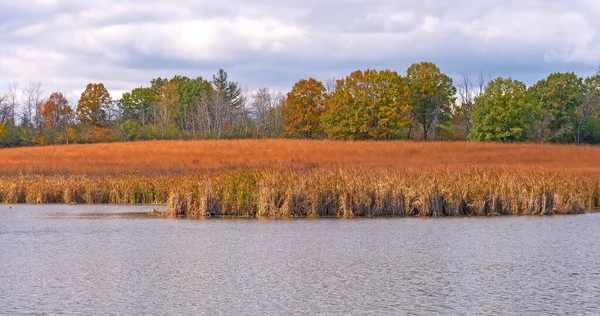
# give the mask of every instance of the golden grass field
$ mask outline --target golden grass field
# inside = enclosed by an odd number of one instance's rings
[[[55,175],[83,174],[88,175],[120,175],[134,170],[141,174],[154,175],[164,175],[215,172],[244,168],[287,166],[329,169],[337,167],[427,171],[440,170],[460,170],[509,168],[515,170],[537,169],[547,171],[586,173],[600,173],[600,147],[564,145],[477,143],[461,142],[433,143],[397,141],[393,142],[362,141],[358,142],[291,140],[209,140],[205,141],[159,141],[30,147],[10,149],[0,149],[0,175]]]
[[[600,199],[600,147],[567,145],[478,143],[349,142],[294,140],[226,140],[220,141],[161,141],[0,149],[0,203],[69,203],[168,204],[169,215],[206,216],[289,217],[420,216],[511,215],[567,214],[597,211]]]

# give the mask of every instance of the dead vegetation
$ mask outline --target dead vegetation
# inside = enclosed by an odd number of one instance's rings
[[[297,140],[243,140],[237,141],[148,142],[25,148],[0,150],[0,203],[66,203],[167,204],[169,216],[284,217],[462,216],[575,214],[596,210],[600,205],[600,148],[590,147],[520,144],[304,141]]]

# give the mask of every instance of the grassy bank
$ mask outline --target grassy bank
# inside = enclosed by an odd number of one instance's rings
[[[267,167],[181,175],[142,175],[136,174],[113,176],[75,175],[62,175],[6,176],[0,177],[0,203],[66,203],[167,204],[169,215],[204,216],[289,217],[419,216],[514,215],[576,214],[598,209],[600,197],[600,178],[597,173],[567,171],[543,171],[536,168],[504,169],[500,168],[482,169],[472,168],[429,171],[351,167],[325,168],[297,168],[291,167]]]

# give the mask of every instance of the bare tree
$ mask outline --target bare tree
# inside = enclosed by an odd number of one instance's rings
[[[488,81],[484,76],[481,70],[477,79],[477,86],[474,85],[468,72],[463,73],[459,81],[458,86],[458,92],[460,105],[459,106],[459,110],[462,117],[464,127],[466,131],[467,135],[470,134],[471,128],[470,118],[475,99],[484,93],[485,87]]]
[[[18,106],[19,90],[18,92],[19,86],[17,81],[11,81],[8,86],[8,92],[6,95],[6,108],[5,106],[6,111],[5,115],[6,115],[5,121],[10,121],[10,123],[15,124],[16,122],[16,111]]]
[[[7,120],[9,116],[10,111],[9,106],[7,100],[7,94],[0,94],[0,124],[2,123],[6,123]]]
[[[472,81],[469,73],[463,73],[460,79],[458,86],[459,101],[460,101],[459,109],[462,116],[463,123],[466,130],[467,135],[469,134],[471,129],[470,120],[471,110],[473,106],[475,97],[474,92]]]
[[[336,83],[336,79],[332,77],[333,78],[329,78],[326,82],[326,90],[327,94],[331,94],[335,89]]]
[[[41,82],[30,82],[27,87],[22,90],[24,104],[23,108],[23,112],[21,116],[21,124],[27,127],[35,126],[37,128],[41,128],[42,123],[40,110],[38,104],[42,101],[42,97],[43,91]]]
[[[267,88],[260,88],[257,93],[253,95],[253,99],[251,103],[251,116],[256,125],[256,132],[257,136],[270,137],[279,136],[282,132],[282,114],[281,110],[284,102],[284,96],[279,92],[271,91]]]

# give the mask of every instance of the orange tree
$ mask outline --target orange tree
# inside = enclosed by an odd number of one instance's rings
[[[285,135],[289,137],[298,137],[311,138],[318,137],[322,132],[321,120],[320,118],[325,104],[326,96],[326,91],[322,82],[318,81],[313,78],[299,80],[287,95],[283,108],[283,116]]]
[[[51,94],[49,98],[43,103],[41,111],[41,115],[44,123],[46,127],[51,128],[57,128],[62,127],[72,122],[73,111],[69,105],[67,100],[62,93],[55,92]]]

